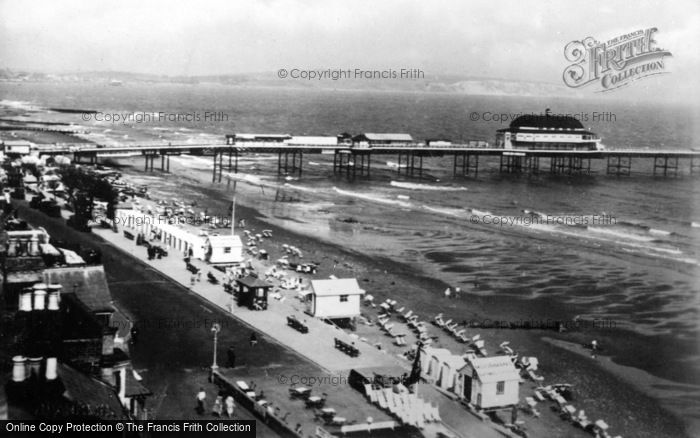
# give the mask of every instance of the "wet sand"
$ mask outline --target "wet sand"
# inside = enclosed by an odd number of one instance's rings
[[[490,353],[495,352],[499,343],[507,339],[518,353],[540,358],[540,374],[546,378],[545,384],[570,382],[575,388],[574,406],[585,409],[591,419],[603,418],[610,425],[612,435],[643,437],[667,437],[694,436],[698,429],[685,429],[696,421],[691,418],[680,419],[661,406],[659,401],[644,391],[644,385],[636,384],[634,376],[625,381],[599,363],[561,346],[548,342],[542,338],[553,338],[578,344],[588,341],[589,333],[576,332],[560,334],[554,331],[537,330],[469,329],[470,334],[480,333]],[[507,321],[519,321],[541,313],[551,304],[545,300],[533,300],[526,305],[505,297],[494,296],[484,297],[464,293],[457,299],[445,299],[442,292],[448,285],[438,279],[428,277],[402,262],[379,257],[372,257],[315,239],[311,229],[307,235],[295,233],[273,225],[271,220],[253,208],[238,203],[235,218],[246,218],[247,228],[272,229],[277,240],[299,247],[304,253],[305,260],[321,261],[318,278],[330,275],[356,277],[362,286],[379,301],[392,297],[427,320],[442,312],[449,318]],[[214,185],[210,183],[210,173],[191,171],[171,161],[171,174],[156,173],[146,179],[153,188],[171,193],[166,198],[196,199],[199,209],[207,208],[211,211],[226,211],[230,204],[230,195],[225,184]],[[134,164],[122,170],[128,178],[137,183],[146,176],[140,171],[140,161],[130,163],[127,159],[123,164]],[[520,394],[522,398],[531,394]],[[618,341],[624,342],[622,335]]]

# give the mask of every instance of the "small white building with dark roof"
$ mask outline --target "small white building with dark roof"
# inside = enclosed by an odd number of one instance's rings
[[[501,409],[511,407],[519,402],[519,394],[520,374],[509,356],[480,357],[470,354],[465,356],[466,364],[459,370],[458,387],[455,392],[461,398],[470,403],[479,409],[486,410]]]
[[[243,257],[242,250],[243,246],[239,236],[233,235],[210,235],[206,237],[205,248],[205,259],[208,263],[215,264],[233,264],[243,262]]]
[[[365,291],[360,288],[356,279],[352,278],[346,279],[334,279],[312,280],[310,293],[306,294],[306,312],[311,316],[328,319],[350,319],[360,315],[360,300]]]
[[[353,147],[357,147],[361,148],[365,147],[382,146],[406,146],[415,142],[410,134],[402,133],[364,133],[353,137]]]

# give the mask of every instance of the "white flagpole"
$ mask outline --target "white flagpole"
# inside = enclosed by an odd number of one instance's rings
[[[231,234],[234,235],[235,225],[235,214],[236,194],[236,188],[237,180],[234,180],[233,191],[231,219]]]

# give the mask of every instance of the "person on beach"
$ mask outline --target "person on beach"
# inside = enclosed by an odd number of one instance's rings
[[[232,395],[229,394],[225,399],[225,408],[226,414],[229,419],[232,419],[234,414],[235,406],[234,400]]]
[[[223,397],[220,393],[215,400],[214,405],[212,409],[212,414],[217,417],[221,417],[223,410]]]
[[[250,345],[251,347],[255,347],[257,345],[258,341],[255,332],[252,332],[250,336]]]
[[[200,389],[196,396],[197,404],[197,409],[196,407],[197,412],[199,415],[203,415],[204,411],[204,402],[206,398],[206,392],[205,392],[203,387],[200,387]]]
[[[445,298],[449,299],[451,296],[451,289],[448,287],[445,291],[444,293],[445,297]]]
[[[228,360],[228,364],[229,368],[235,368],[235,362],[236,358],[235,351],[233,346],[230,346],[227,352]]]
[[[461,292],[461,288],[460,287],[456,287],[454,293],[454,298],[459,298]]]

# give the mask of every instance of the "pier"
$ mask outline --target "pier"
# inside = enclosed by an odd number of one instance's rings
[[[99,158],[144,156],[146,172],[154,170],[156,159],[160,157],[160,171],[169,172],[169,156],[187,154],[212,157],[212,182],[221,182],[223,172],[238,173],[238,160],[243,155],[260,153],[278,155],[278,175],[303,175],[303,158],[305,154],[333,155],[333,172],[351,178],[370,176],[372,157],[377,156],[397,159],[397,173],[412,177],[423,177],[425,158],[449,156],[453,157],[453,176],[476,176],[487,160],[498,160],[498,172],[533,174],[545,173],[563,175],[591,174],[592,162],[601,161],[606,174],[617,176],[628,176],[633,174],[633,165],[645,162],[653,171],[653,176],[673,177],[685,174],[700,175],[700,150],[680,150],[617,149],[586,151],[562,150],[531,150],[507,149],[456,144],[442,147],[428,147],[424,145],[355,147],[346,144],[334,146],[302,145],[285,145],[278,143],[247,143],[241,146],[214,142],[194,144],[154,143],[133,144],[110,147],[103,147],[86,144],[66,144],[42,147],[39,153],[53,155],[65,154],[72,155],[76,163],[96,163]]]

